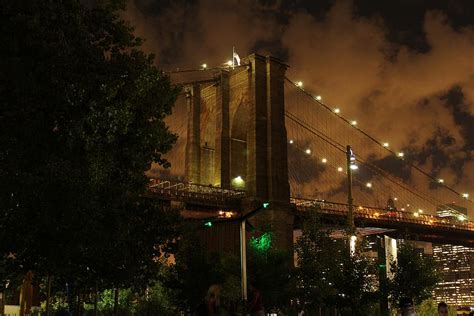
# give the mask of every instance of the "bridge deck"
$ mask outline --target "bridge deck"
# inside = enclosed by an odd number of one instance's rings
[[[386,209],[366,206],[356,206],[354,209],[354,217],[357,222],[378,227],[402,229],[408,227],[423,231],[435,231],[442,234],[455,234],[459,233],[471,235],[474,243],[474,222],[468,221],[455,221],[445,218],[424,214],[415,214],[408,212],[396,210],[387,211]],[[159,199],[166,200],[180,201],[187,204],[205,207],[212,207],[236,211],[236,214],[241,211],[241,202],[246,196],[244,191],[223,189],[216,187],[187,183],[175,183],[168,181],[163,181],[151,179],[149,191],[151,196]],[[347,204],[320,200],[311,199],[291,198],[291,204],[295,207],[297,214],[303,214],[307,213],[311,210],[318,210],[319,214],[337,219],[347,218],[348,208]]]

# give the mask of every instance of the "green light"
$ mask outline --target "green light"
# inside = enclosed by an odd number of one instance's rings
[[[386,265],[384,264],[379,264],[379,268],[384,269],[386,268]]]
[[[207,223],[206,221],[204,225],[208,227],[212,227],[212,225],[213,225],[211,221],[208,221]]]
[[[272,237],[271,233],[267,232],[258,237],[252,237],[250,241],[251,246],[255,249],[260,252],[264,252],[271,248],[272,241]]]
[[[269,202],[268,202],[266,202],[262,204],[264,206],[262,207],[266,209],[269,208],[270,204]]]

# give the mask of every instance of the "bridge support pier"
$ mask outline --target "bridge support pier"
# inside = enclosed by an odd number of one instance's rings
[[[220,74],[215,76],[216,82],[212,84],[196,84],[191,87],[188,96],[188,136],[186,148],[186,174],[189,182],[225,188],[244,189],[250,200],[270,203],[270,207],[256,216],[255,223],[260,230],[262,224],[274,231],[275,243],[279,248],[292,249],[292,237],[294,216],[290,209],[290,192],[288,175],[287,138],[285,123],[285,106],[284,89],[285,73],[288,66],[273,57],[253,54],[242,59],[242,66],[234,69],[222,69]]]
[[[185,164],[185,171],[187,178],[190,183],[200,183],[201,148],[200,141],[200,116],[201,108],[200,104],[201,94],[201,89],[199,84],[194,84],[189,90],[186,95],[187,101],[188,116],[187,137]]]
[[[288,176],[287,137],[285,123],[284,83],[287,66],[274,58],[252,54],[243,61],[250,64],[249,75],[249,85],[248,114],[249,122],[247,136],[247,185],[246,189],[248,194],[258,200],[269,202],[271,206],[255,217],[255,224],[259,229],[273,231],[275,246],[280,249],[293,250],[293,230],[294,216],[290,208],[290,192]]]

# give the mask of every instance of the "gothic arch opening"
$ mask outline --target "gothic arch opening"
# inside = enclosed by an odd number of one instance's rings
[[[241,96],[237,102],[237,106],[232,119],[230,138],[230,174],[232,187],[240,189],[245,189],[245,183],[247,179],[247,135],[249,119],[248,112],[248,107],[242,96]]]

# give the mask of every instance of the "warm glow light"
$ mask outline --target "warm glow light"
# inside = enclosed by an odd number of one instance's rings
[[[297,83],[296,81],[296,86],[300,87],[301,89],[303,86],[303,82],[302,81],[298,81]]]
[[[339,167],[337,168],[338,172],[342,172],[343,170],[343,168],[341,167]]]
[[[351,170],[357,170],[358,168],[358,166],[354,164],[351,164],[350,167]]]
[[[442,178],[438,179],[438,183],[444,183],[444,179],[440,179]]]
[[[323,163],[327,163],[327,159],[325,158],[324,158],[320,161]]]
[[[356,120],[352,120],[354,121],[351,121],[351,125],[356,126],[357,125],[357,121]]]
[[[206,69],[207,68],[207,64],[205,63],[201,65],[203,69]]]
[[[340,113],[340,109],[338,108],[336,108],[332,111],[335,111],[333,112],[337,114]]]
[[[464,193],[463,192],[462,197],[467,199],[468,197],[469,199],[469,194],[468,193]]]
[[[417,212],[415,212],[414,215],[415,217],[419,217],[419,213]]]
[[[404,157],[404,153],[402,152],[400,152],[396,155],[398,155],[398,157]]]
[[[293,140],[289,140],[289,143],[292,144],[295,142]]]
[[[401,208],[401,211],[405,211],[405,208]]]
[[[405,205],[408,207],[410,207],[410,204]]]
[[[374,213],[375,216],[379,216],[379,213],[377,212]]]
[[[319,95],[318,95],[314,98],[318,101],[321,101],[322,99],[323,98]]]
[[[372,186],[372,185],[369,181],[367,184],[366,182],[366,187],[371,188]]]
[[[394,201],[397,201],[399,199],[396,197],[394,197]]]
[[[421,209],[418,210],[419,213],[423,213],[423,210]]]
[[[311,150],[310,149],[306,149],[305,152],[307,154],[311,154]]]
[[[388,148],[389,147],[389,143],[388,142],[384,142],[383,145],[383,147]]]
[[[228,60],[230,61],[227,61],[227,65],[230,66],[234,65],[233,64],[232,60]]]
[[[236,187],[243,187],[245,186],[245,182],[241,176],[240,175],[236,177],[232,180],[232,184]]]
[[[463,221],[467,219],[463,216],[461,215],[457,218],[461,221]]]

